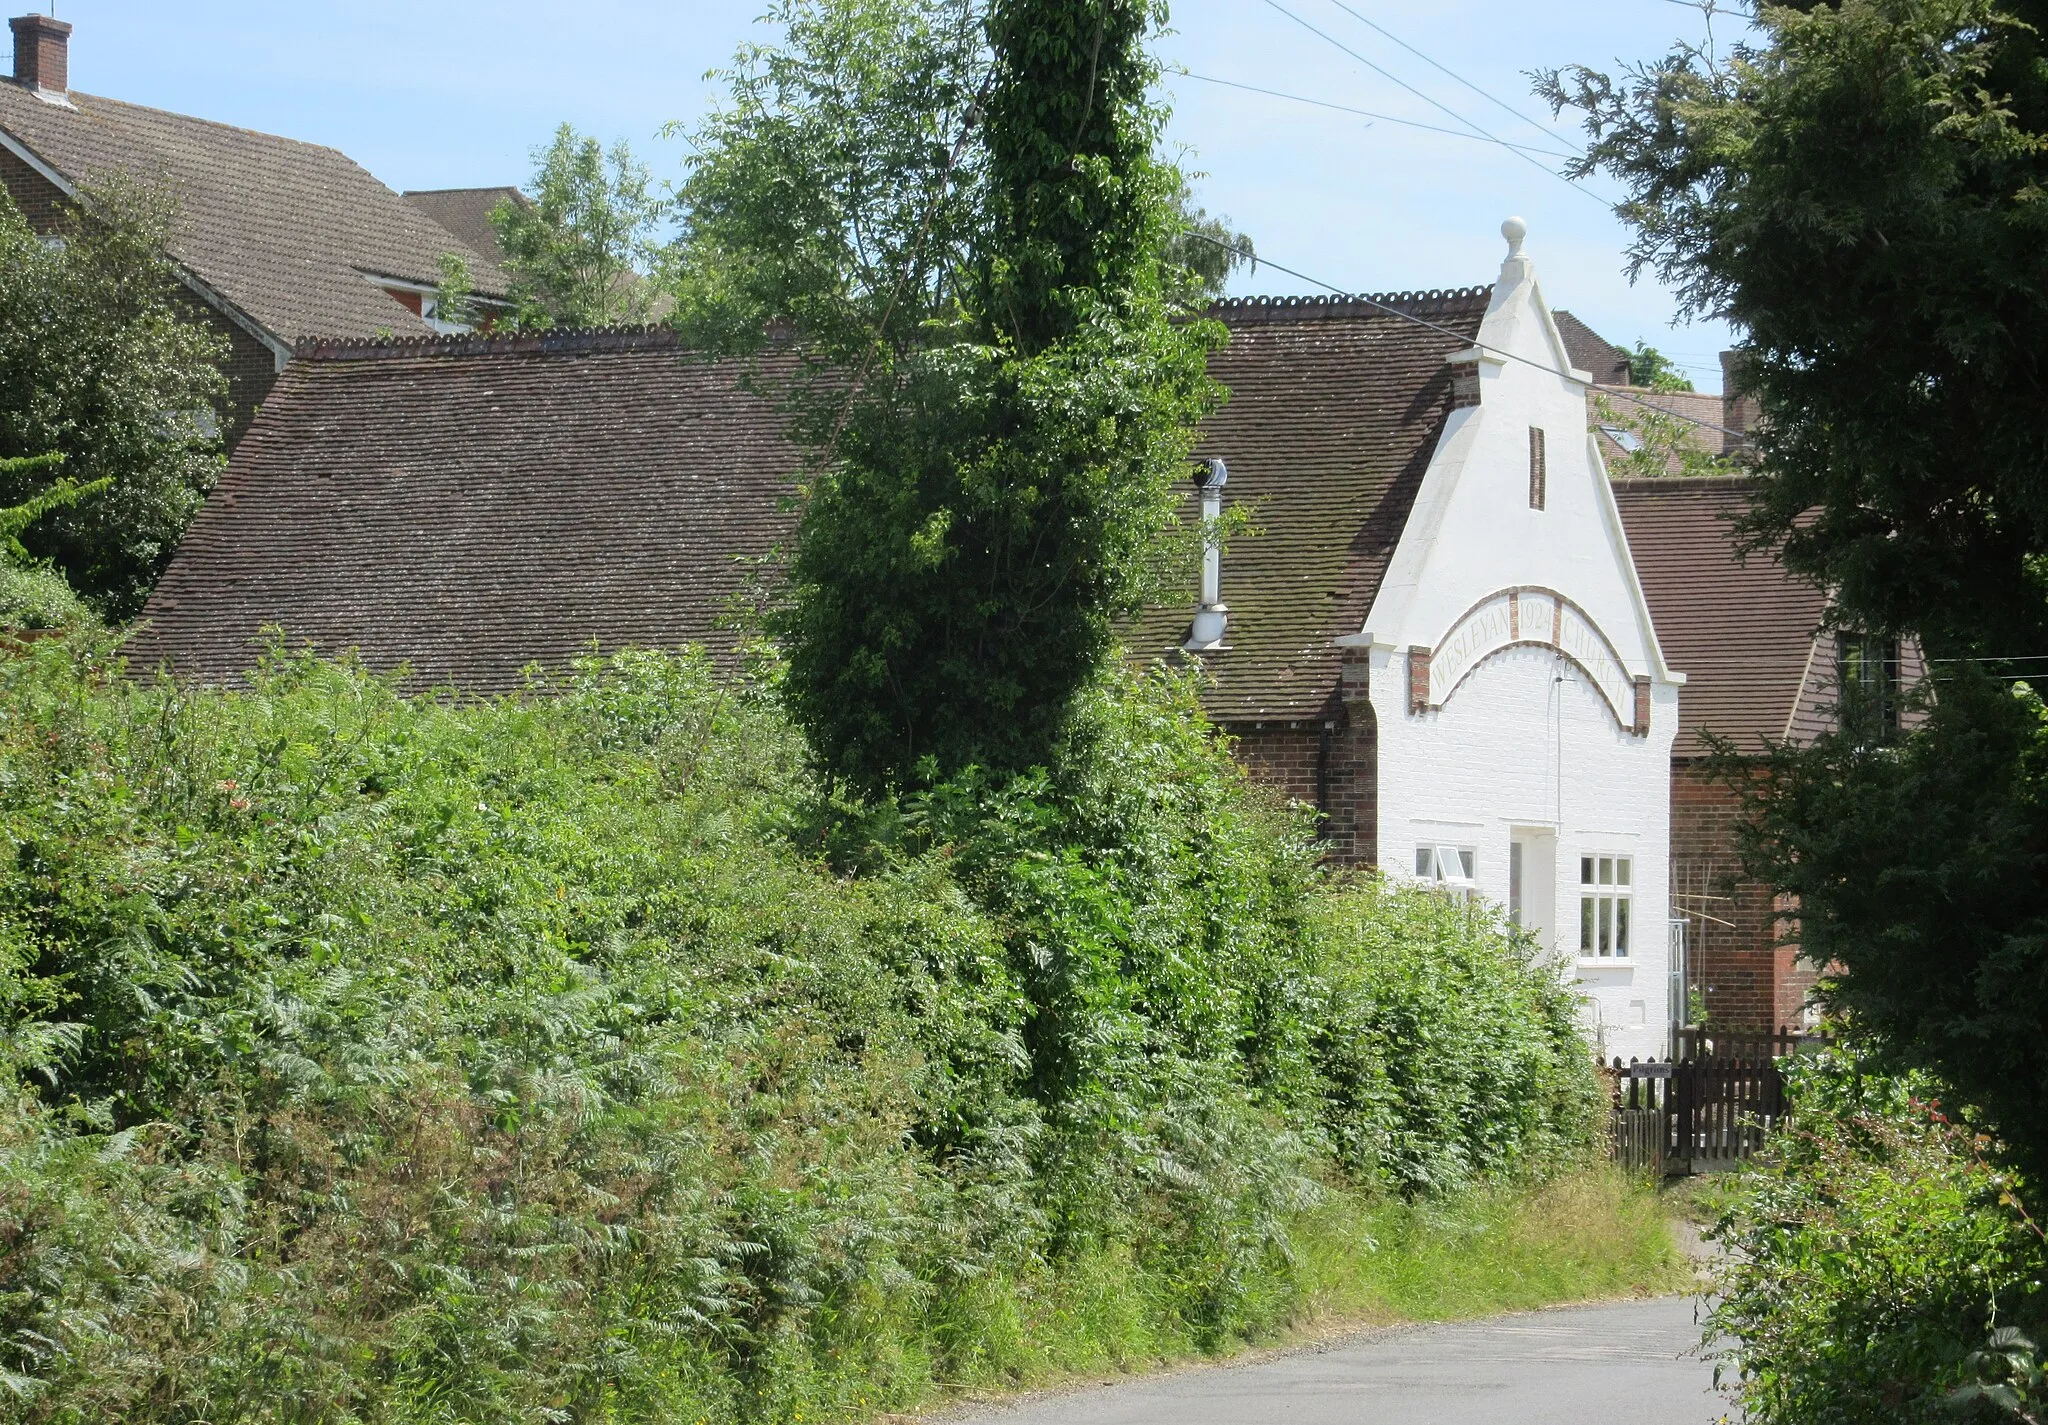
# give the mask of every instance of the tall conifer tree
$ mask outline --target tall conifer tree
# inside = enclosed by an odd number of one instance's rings
[[[1171,259],[1185,181],[1156,155],[1160,116],[1147,97],[1157,74],[1145,43],[1165,12],[1149,0],[997,0],[983,17],[954,0],[819,0],[786,9],[789,43],[735,76],[735,107],[709,125],[684,201],[678,320],[730,350],[775,323],[816,379],[796,379],[797,434],[816,454],[778,631],[789,653],[789,699],[823,766],[854,791],[878,795],[977,765],[1001,775],[1047,760],[1073,699],[1110,650],[1114,618],[1137,603],[1198,421],[1216,399],[1205,363],[1221,327],[1182,318],[1195,285]]]

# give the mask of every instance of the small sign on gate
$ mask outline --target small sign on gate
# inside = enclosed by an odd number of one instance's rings
[[[1635,1063],[1627,1067],[1627,1076],[1632,1078],[1665,1079],[1672,1077],[1674,1065],[1667,1063]]]

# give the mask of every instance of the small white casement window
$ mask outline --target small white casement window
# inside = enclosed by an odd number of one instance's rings
[[[1417,846],[1415,862],[1417,879],[1468,896],[1476,893],[1476,848],[1444,845]]]
[[[1630,953],[1632,858],[1612,855],[1583,855],[1580,859],[1580,956],[1587,958],[1626,958]]]

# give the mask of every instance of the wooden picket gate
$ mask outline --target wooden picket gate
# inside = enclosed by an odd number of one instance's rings
[[[1614,1061],[1609,1067],[1614,1089],[1612,1128],[1615,1159],[1634,1171],[1685,1174],[1725,1169],[1752,1155],[1786,1118],[1788,1110],[1779,1060],[1827,1044],[1825,1036],[1784,1033],[1734,1035],[1686,1028],[1679,1031],[1672,1061]]]

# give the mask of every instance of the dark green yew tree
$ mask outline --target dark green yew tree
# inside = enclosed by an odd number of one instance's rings
[[[1847,0],[1759,10],[1757,39],[1722,58],[1691,48],[1614,81],[1584,69],[1546,78],[1552,99],[1585,109],[1594,140],[1583,168],[1603,168],[1628,184],[1637,264],[1655,267],[1697,311],[1724,314],[1746,333],[1741,380],[1762,405],[1758,500],[1748,537],[1833,593],[1840,628],[1919,640],[1939,670],[1934,716],[1903,736],[1850,700],[1839,735],[1770,758],[1757,800],[1756,866],[1801,899],[1800,938],[1809,957],[1846,966],[1831,999],[1899,1063],[1932,1068],[1992,1113],[2019,1157],[2048,1170],[2048,751],[2040,705],[2015,677],[2048,666],[2048,279],[2048,5],[2036,0]]]
[[[1216,399],[1204,367],[1219,328],[1178,319],[1188,274],[1168,260],[1185,186],[1155,154],[1161,117],[1147,97],[1157,74],[1145,43],[1164,10],[1151,0],[997,0],[981,18],[962,5],[823,0],[787,11],[791,43],[736,77],[734,106],[699,143],[705,155],[687,186],[679,319],[731,345],[785,322],[813,379],[798,379],[798,436],[818,452],[777,629],[788,651],[788,699],[823,765],[853,790],[870,795],[929,782],[973,765],[1003,775],[1047,760],[1076,693],[1103,664],[1116,615],[1137,602],[1155,540],[1174,521],[1173,479],[1183,471],[1193,426]]]
[[[1762,41],[1719,62],[1688,48],[1617,83],[1585,71],[1550,77],[1551,96],[1585,108],[1595,140],[1581,168],[1603,167],[1629,185],[1636,265],[1654,267],[1695,311],[1724,315],[1745,333],[1743,383],[1762,403],[1765,493],[1751,533],[1781,550],[1787,566],[1836,590],[1846,617],[1874,630],[1914,630],[1948,653],[2048,652],[2048,480],[2048,426],[2039,417],[2048,382],[2048,99],[2040,0],[1853,0],[1760,10]]]

